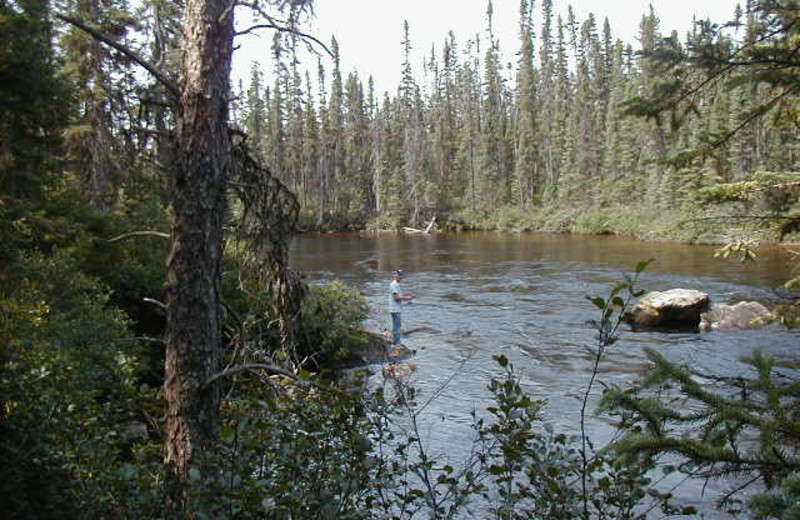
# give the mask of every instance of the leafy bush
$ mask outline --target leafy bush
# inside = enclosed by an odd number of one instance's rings
[[[382,214],[377,217],[368,221],[365,228],[370,231],[397,230],[403,226],[399,217],[389,214]]]
[[[119,498],[129,493],[125,486],[115,487],[114,483],[124,460],[131,459],[135,444],[147,441],[149,434],[142,411],[142,401],[153,397],[136,384],[140,371],[141,346],[130,338],[126,315],[108,305],[109,293],[95,280],[81,273],[71,255],[58,251],[49,256],[33,253],[22,255],[13,289],[2,294],[2,323],[8,341],[3,342],[0,393],[3,397],[3,429],[16,443],[3,443],[4,465],[14,468],[15,480],[5,483],[1,497],[4,511],[23,516],[46,517],[77,510],[73,517],[104,516],[119,507]],[[141,425],[134,438],[127,434],[133,424]],[[42,485],[43,473],[54,477],[52,484]],[[65,499],[71,507],[59,508]]]
[[[609,234],[613,231],[611,226],[610,217],[610,212],[600,208],[594,208],[580,213],[577,217],[573,225],[573,230],[579,233],[590,234]]]
[[[206,515],[215,518],[326,518],[369,518],[376,499],[376,487],[371,481],[376,469],[370,438],[372,426],[365,413],[365,399],[328,386],[321,386],[308,380],[293,381],[282,377],[267,379],[256,385],[247,385],[246,390],[226,402],[223,408],[224,419],[216,461],[220,471],[216,488],[208,490]]]
[[[311,286],[309,292],[303,300],[298,325],[298,353],[303,357],[309,358],[316,367],[329,367],[338,363],[353,355],[353,349],[366,343],[366,339],[362,327],[370,309],[365,300],[358,290],[338,281],[323,286]]]

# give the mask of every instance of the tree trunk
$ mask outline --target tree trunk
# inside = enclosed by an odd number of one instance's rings
[[[219,392],[216,384],[203,388],[204,382],[219,371],[221,350],[220,278],[222,250],[222,227],[225,210],[224,184],[230,161],[230,146],[228,132],[228,108],[233,35],[233,11],[231,2],[223,0],[186,0],[179,104],[176,122],[177,152],[172,202],[174,215],[168,271],[167,316],[168,320],[165,386],[167,409],[165,465],[167,474],[166,512],[168,517],[192,517],[198,498],[192,487],[200,487],[214,477],[215,469],[205,455],[219,435]]]

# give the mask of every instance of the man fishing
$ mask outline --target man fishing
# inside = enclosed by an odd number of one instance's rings
[[[393,344],[397,345],[401,344],[401,326],[402,302],[407,301],[409,302],[414,299],[412,293],[404,294],[400,286],[400,282],[404,276],[404,272],[401,268],[394,271],[393,281],[390,284],[390,312],[392,319],[392,324]]]

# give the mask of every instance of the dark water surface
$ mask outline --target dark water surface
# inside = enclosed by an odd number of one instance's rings
[[[586,348],[595,344],[594,335],[586,321],[600,317],[586,295],[604,295],[642,260],[656,258],[641,279],[642,290],[663,290],[680,287],[708,292],[713,302],[726,303],[747,299],[765,301],[775,297],[772,289],[790,277],[792,262],[788,254],[776,248],[759,251],[759,262],[743,266],[739,261],[713,259],[714,247],[667,243],[646,243],[624,238],[538,234],[464,233],[426,236],[375,236],[350,235],[304,236],[294,240],[291,261],[318,284],[340,279],[361,289],[372,308],[368,329],[389,330],[388,289],[392,269],[406,269],[403,289],[415,293],[416,301],[404,310],[404,327],[428,326],[434,329],[409,335],[403,342],[418,350],[413,384],[419,392],[430,394],[457,372],[440,396],[425,411],[423,432],[433,452],[445,456],[467,451],[471,437],[471,410],[482,411],[489,403],[488,381],[501,373],[491,356],[502,353],[512,361],[525,389],[534,397],[547,400],[544,418],[560,432],[578,434],[580,400],[591,374],[592,359]],[[747,375],[747,367],[738,361],[756,346],[780,359],[800,359],[800,333],[775,327],[752,331],[701,333],[625,332],[602,361],[599,380],[623,386],[640,379],[648,367],[641,347],[652,346],[671,359],[690,364],[693,368],[718,375]],[[706,518],[726,518],[710,507],[717,493],[726,489],[726,482],[713,482],[702,492],[702,482],[687,482],[676,493],[684,502],[699,505]],[[603,417],[593,417],[588,427],[599,442],[609,437],[613,430]]]

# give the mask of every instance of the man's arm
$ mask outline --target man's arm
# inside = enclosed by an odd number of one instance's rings
[[[413,295],[411,294],[406,295],[402,295],[397,292],[394,292],[393,295],[394,300],[398,302],[406,301],[410,301],[413,300]]]

